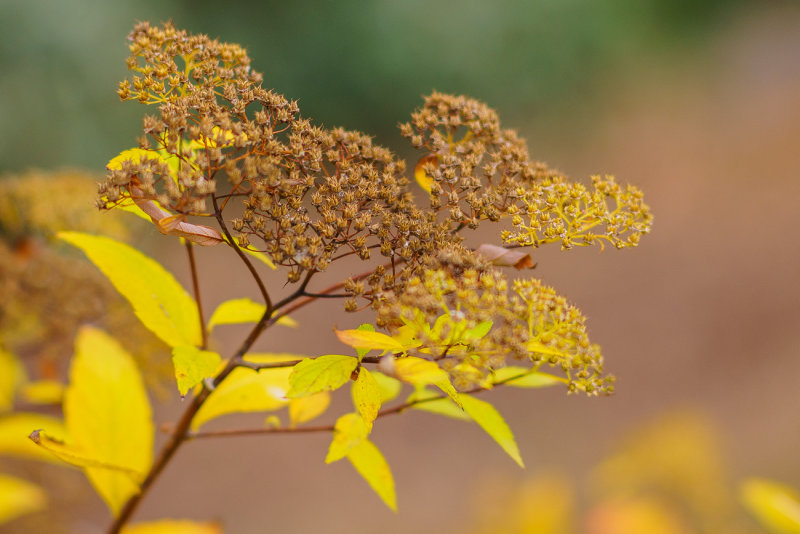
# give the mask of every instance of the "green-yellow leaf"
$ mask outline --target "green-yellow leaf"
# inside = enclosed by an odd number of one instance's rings
[[[39,429],[45,429],[49,435],[61,441],[67,439],[67,431],[62,421],[53,417],[40,414],[17,412],[0,417],[0,455],[8,455],[45,461],[55,463],[60,463],[54,456],[36,445],[28,438],[32,431]]]
[[[375,332],[375,329],[373,325],[368,323],[365,323],[358,326],[357,329],[358,330],[370,332]],[[370,349],[358,348],[357,347],[356,351],[359,361],[370,351]]]
[[[13,406],[16,391],[25,378],[22,366],[14,355],[0,348],[0,412],[11,410]]]
[[[752,478],[745,481],[740,488],[741,499],[745,506],[759,521],[768,530],[776,534],[800,534],[800,494],[792,488],[770,480],[756,478]]]
[[[76,232],[61,232],[57,235],[65,241],[81,249],[130,303],[141,322],[170,347],[184,345],[199,346],[201,342],[201,334],[196,303],[170,273],[155,261],[130,246],[104,236],[97,236]]]
[[[470,421],[471,419],[464,411],[449,398],[442,398],[441,395],[422,386],[418,386],[413,394],[408,398],[407,402],[417,402],[411,406],[414,409],[448,417],[459,420]]]
[[[448,374],[434,362],[417,357],[408,356],[399,358],[394,361],[394,371],[397,378],[403,381],[411,384],[420,386],[429,385],[434,385],[438,387],[448,395],[454,402],[460,406],[460,400],[459,395],[450,381]]]
[[[494,371],[492,379],[492,384],[502,383],[506,385],[523,388],[540,388],[565,383],[566,380],[557,376],[537,371],[528,368],[516,366],[507,366]]]
[[[222,534],[222,529],[217,523],[203,523],[187,520],[166,519],[152,522],[138,523],[127,526],[122,529],[122,534]]]
[[[239,298],[226,301],[222,303],[216,308],[211,317],[208,324],[208,330],[211,331],[217,325],[256,323],[261,320],[266,310],[265,306],[247,298]],[[276,323],[281,325],[294,327],[297,326],[297,321],[287,316],[279,318]]]
[[[55,380],[41,380],[24,384],[20,391],[20,397],[30,404],[58,404],[62,401],[65,388],[63,384]]]
[[[356,409],[361,415],[368,427],[371,428],[373,423],[377,416],[381,405],[381,393],[379,385],[376,380],[366,368],[362,367],[359,371],[357,379],[352,386],[352,398]]]
[[[503,449],[520,467],[524,467],[517,444],[509,427],[499,412],[489,403],[475,398],[469,395],[462,394],[461,399],[464,410],[476,423],[500,445]]]
[[[213,391],[192,420],[192,429],[196,430],[205,423],[220,416],[237,413],[265,412],[280,409],[289,402],[286,397],[289,386],[289,377],[293,367],[282,367],[257,371],[249,368],[240,367],[233,370],[223,382]],[[290,362],[304,357],[291,354],[248,354],[245,359],[250,362],[260,364]]]
[[[327,463],[331,463],[345,457],[355,446],[364,441],[369,433],[369,428],[362,417],[356,413],[348,413],[338,418],[335,424],[333,440],[330,445],[325,461]]]
[[[398,396],[402,389],[402,383],[398,380],[377,371],[372,371],[371,374],[378,384],[380,390],[381,400],[381,404],[384,404],[392,400]]]
[[[465,331],[463,335],[463,341],[470,343],[481,339],[487,335],[491,329],[493,325],[493,321],[482,321],[474,327]]]
[[[545,355],[558,356],[563,356],[564,352],[556,348],[543,344],[536,340],[532,340],[528,342],[526,347],[528,351],[537,353]]]
[[[320,357],[306,359],[295,365],[289,378],[290,388],[286,397],[293,398],[305,396],[324,391],[336,390],[347,382],[358,364],[356,357],[341,355],[325,355]]]
[[[40,487],[25,480],[20,479],[4,474],[0,474],[0,525],[1,525],[19,517],[45,508],[47,501],[46,494]]]
[[[221,356],[216,352],[201,350],[193,346],[177,346],[172,348],[172,359],[178,388],[181,396],[185,396],[188,391],[199,383],[204,379],[213,376],[217,371],[221,362]]]
[[[354,348],[364,350],[373,350],[397,352],[402,352],[408,348],[395,339],[383,333],[365,330],[355,329],[349,330],[334,330],[337,336],[341,342]]]
[[[309,421],[323,414],[327,409],[331,401],[331,396],[328,390],[305,397],[301,397],[290,399],[288,410],[290,421],[290,426],[294,428],[296,426]]]
[[[371,441],[365,439],[349,451],[347,457],[356,470],[367,482],[389,508],[396,512],[397,508],[394,480],[388,464],[379,450]]]
[[[122,467],[143,475],[148,471],[152,462],[154,435],[150,406],[142,379],[131,356],[113,339],[102,331],[84,326],[77,334],[75,355],[70,366],[69,381],[64,400],[64,413],[71,446],[99,463]],[[115,515],[129,498],[140,490],[127,473],[99,467],[86,467],[85,471],[90,481]]]

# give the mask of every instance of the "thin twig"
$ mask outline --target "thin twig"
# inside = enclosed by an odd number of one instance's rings
[[[188,240],[185,240],[185,244],[189,261],[194,295],[198,311],[199,324],[201,333],[201,349],[207,349],[207,331],[205,325],[204,315],[200,293],[199,280],[192,242]]]

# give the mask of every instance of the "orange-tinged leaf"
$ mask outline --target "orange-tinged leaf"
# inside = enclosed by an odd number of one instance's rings
[[[314,358],[308,358],[295,365],[289,377],[290,387],[286,397],[293,398],[311,395],[323,391],[336,390],[347,382],[358,364],[356,357],[341,355],[325,355]]]
[[[19,517],[45,508],[47,501],[46,493],[38,486],[25,480],[0,473],[0,525],[1,525]]]
[[[217,371],[221,362],[221,356],[216,352],[201,350],[193,346],[177,346],[172,348],[172,357],[178,389],[181,396],[185,396],[188,391],[206,378],[212,377]]]
[[[76,340],[76,351],[70,366],[69,381],[64,400],[64,413],[71,446],[84,453],[86,457],[103,464],[123,467],[133,472],[144,474],[148,471],[152,462],[154,435],[150,406],[142,379],[131,356],[111,337],[99,330],[84,326],[78,333]],[[127,500],[140,490],[129,474],[100,467],[84,467],[90,481],[115,516]]]
[[[741,499],[745,506],[758,520],[762,525],[775,534],[800,534],[800,492],[790,487],[771,480],[756,478],[744,480],[740,488]]]
[[[396,512],[397,508],[394,480],[388,464],[379,450],[371,441],[364,439],[350,450],[346,456],[357,471],[369,484],[387,506]]]
[[[200,346],[201,334],[196,303],[170,273],[155,261],[130,246],[104,236],[95,236],[78,232],[59,232],[58,237],[84,251],[88,257],[103,273],[120,293],[129,301],[141,323],[171,347],[186,345]]]
[[[500,445],[503,449],[520,467],[524,467],[517,444],[516,443],[513,434],[505,421],[498,411],[490,403],[475,398],[463,393],[460,397],[464,411],[491,437]]]
[[[248,298],[240,298],[226,301],[222,303],[216,308],[211,317],[208,324],[209,331],[213,330],[214,326],[221,325],[253,323],[257,323],[263,316],[267,307]],[[293,327],[297,326],[297,322],[288,316],[284,316],[279,319],[276,324]]]
[[[54,463],[60,463],[54,456],[36,445],[28,438],[32,431],[39,429],[46,429],[47,433],[60,441],[64,441],[67,437],[67,431],[62,421],[50,416],[34,413],[17,412],[0,417],[0,455],[8,455],[39,460]]]
[[[381,406],[381,390],[376,380],[366,368],[363,367],[359,369],[357,380],[353,383],[351,391],[353,402],[358,412],[362,417],[369,428],[371,428],[372,424],[376,418]]]
[[[143,523],[137,523],[127,526],[122,529],[122,534],[222,534],[222,529],[218,524],[209,522],[198,522],[187,520],[167,519]]]
[[[280,409],[290,401],[286,397],[289,386],[289,377],[293,367],[284,367],[257,371],[249,368],[240,367],[233,370],[227,378],[213,391],[192,420],[192,429],[196,430],[205,423],[220,416],[237,413],[265,412]],[[244,358],[251,363],[272,363],[293,361],[304,357],[291,354],[249,354]]]
[[[341,342],[354,348],[358,349],[402,352],[408,348],[395,339],[383,333],[365,330],[352,329],[350,330],[334,330],[337,336]]]
[[[348,413],[338,418],[335,424],[333,439],[329,447],[325,462],[330,463],[337,461],[345,457],[351,450],[365,439],[369,433],[369,427],[361,416],[356,413]]]
[[[523,252],[518,249],[508,249],[504,247],[491,244],[481,244],[476,251],[497,266],[510,266],[519,270],[527,268],[532,268],[536,265],[529,253]]]
[[[289,402],[288,410],[290,421],[290,426],[293,427],[309,421],[323,414],[327,409],[331,401],[331,396],[329,391],[325,391],[305,397],[292,398]]]

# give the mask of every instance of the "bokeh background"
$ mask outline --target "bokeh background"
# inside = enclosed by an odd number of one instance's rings
[[[591,337],[603,346],[608,369],[618,376],[617,394],[609,399],[568,396],[561,389],[497,391],[490,394],[515,432],[528,468],[521,472],[478,428],[416,412],[377,424],[374,437],[394,469],[400,510],[397,516],[383,507],[348,464],[323,465],[328,436],[272,436],[195,442],[184,447],[144,503],[136,519],[175,517],[224,520],[227,532],[382,532],[471,532],[490,508],[503,510],[534,478],[554,473],[591,505],[584,487],[601,465],[635,434],[671,424],[676,438],[652,439],[644,450],[668,443],[661,457],[679,456],[697,424],[707,432],[707,454],[682,465],[689,477],[719,463],[718,477],[732,493],[744,476],[766,476],[800,488],[800,240],[795,226],[800,198],[800,4],[792,1],[682,0],[437,2],[279,2],[4,0],[0,52],[0,172],[8,179],[32,169],[78,168],[101,174],[109,158],[136,143],[144,107],[115,97],[117,82],[125,77],[126,35],[137,20],[173,20],[177,26],[244,45],[267,86],[298,100],[303,114],[323,124],[363,130],[399,154],[414,158],[395,127],[433,90],[474,96],[497,108],[504,126],[518,129],[528,141],[531,155],[577,179],[605,171],[642,188],[655,215],[654,231],[633,251],[537,249],[535,275],[553,286],[588,314]],[[317,354],[336,352],[331,319],[341,328],[359,324],[352,316],[338,315],[340,302],[300,311],[301,331],[272,331],[261,340],[259,349]],[[101,533],[108,514],[83,477],[75,472],[55,482],[71,494],[53,500],[65,532]],[[254,294],[254,287],[219,250],[200,251],[207,303]],[[134,240],[186,279],[183,250],[148,228]],[[45,532],[46,514],[0,527],[0,532]],[[157,421],[170,422],[181,408],[175,396],[158,398]],[[45,481],[53,476],[42,467],[35,475]],[[577,532],[590,530],[577,520]]]

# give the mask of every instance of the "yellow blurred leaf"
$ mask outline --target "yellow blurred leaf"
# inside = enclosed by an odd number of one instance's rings
[[[425,166],[428,164],[437,165],[439,162],[439,157],[435,154],[429,154],[429,155],[422,157],[415,166],[414,175],[416,181],[423,190],[430,194],[431,192],[431,185],[433,180],[425,171]]]
[[[131,304],[137,316],[143,324],[170,347],[185,345],[199,346],[201,342],[201,334],[196,303],[185,291],[172,275],[155,261],[133,248],[107,237],[97,236],[76,232],[61,232],[57,235],[65,241],[81,249]]]
[[[53,417],[40,414],[17,412],[0,417],[0,455],[9,455],[40,460],[53,463],[60,463],[54,456],[36,445],[28,437],[34,430],[45,429],[49,435],[61,441],[67,438],[67,431],[62,421]]]
[[[348,330],[334,330],[337,336],[341,342],[356,349],[398,352],[402,352],[408,348],[395,339],[383,333],[365,330],[353,329]]]
[[[668,507],[667,503],[651,497],[641,497],[628,499],[617,499],[601,504],[590,511],[587,518],[586,534],[685,534],[691,531],[681,522],[679,512]]]
[[[492,384],[502,383],[506,385],[523,388],[540,388],[565,383],[567,379],[541,372],[528,368],[516,366],[507,366],[494,371],[492,378]]]
[[[293,427],[311,420],[319,416],[325,412],[330,404],[331,400],[330,392],[325,391],[305,397],[294,398],[290,400],[288,410],[290,421],[290,426]]]
[[[256,323],[260,321],[266,310],[265,306],[247,298],[239,298],[226,301],[222,303],[216,308],[211,317],[208,324],[209,331],[213,330],[214,326],[221,325],[251,323]],[[277,324],[294,327],[297,326],[297,321],[287,316],[283,316],[277,322]]]
[[[524,467],[517,444],[509,427],[499,412],[490,403],[475,398],[463,393],[460,397],[465,412],[493,439],[498,443],[501,447],[520,467]]]
[[[363,367],[359,369],[357,380],[353,383],[351,391],[353,402],[357,410],[362,417],[369,428],[371,428],[373,423],[376,418],[381,406],[381,393],[380,388],[376,380],[366,368]]]
[[[27,402],[33,404],[58,404],[62,401],[65,388],[63,384],[55,380],[40,380],[25,384],[21,389],[20,394],[21,398]]]
[[[325,461],[327,463],[331,463],[345,457],[351,450],[365,439],[369,433],[369,427],[361,416],[356,413],[348,413],[338,418],[335,424],[333,440],[330,445]]]
[[[380,391],[380,398],[382,405],[392,400],[398,396],[402,389],[402,383],[396,379],[377,371],[372,371],[371,374],[378,384]]]
[[[101,331],[90,327],[83,327],[77,334],[75,355],[70,366],[69,381],[64,400],[64,414],[71,445],[99,463],[123,467],[137,473],[146,474],[152,462],[154,435],[150,406],[142,379],[131,356],[113,339]],[[126,473],[98,467],[86,467],[85,471],[90,481],[116,516],[128,498],[140,490]]]
[[[450,381],[449,375],[434,362],[417,357],[407,356],[408,357],[397,358],[394,362],[394,368],[395,376],[399,379],[410,384],[422,386],[427,385],[434,385],[438,387],[448,395],[457,405],[461,405],[459,395]]]
[[[4,474],[0,474],[0,525],[8,522],[16,518],[42,509],[46,506],[47,498],[44,492],[40,487],[25,480],[20,479]]]
[[[293,367],[257,370],[241,367],[233,370],[223,382],[213,391],[192,420],[192,430],[196,430],[208,421],[227,414],[238,413],[264,412],[280,409],[289,402],[286,396],[289,386],[289,377]],[[274,363],[292,361],[304,357],[291,354],[249,354],[244,358],[251,363]]]
[[[326,355],[315,358],[308,358],[295,365],[289,378],[290,387],[287,397],[292,398],[306,396],[323,391],[338,389],[349,380],[358,363],[356,357],[341,355]]]
[[[246,253],[264,263],[272,269],[275,270],[277,269],[276,265],[273,262],[264,252],[253,250],[240,246],[239,248]]]
[[[221,362],[221,356],[216,352],[201,350],[193,346],[177,346],[172,348],[172,358],[178,389],[181,396],[185,396],[190,389],[198,384],[204,379],[213,376],[217,371]]]
[[[217,523],[203,523],[187,520],[166,519],[157,521],[142,523],[138,523],[127,526],[122,529],[122,534],[222,534],[222,529]]]
[[[394,480],[388,464],[379,450],[371,441],[365,439],[350,450],[346,456],[357,471],[367,482],[389,508],[396,512],[397,508]]]
[[[0,348],[0,412],[11,410],[13,406],[16,391],[25,379],[24,370],[17,358],[11,353]]]
[[[756,478],[744,480],[740,487],[741,500],[747,509],[757,518],[761,525],[776,534],[800,534],[800,492],[790,487],[771,480]]]

